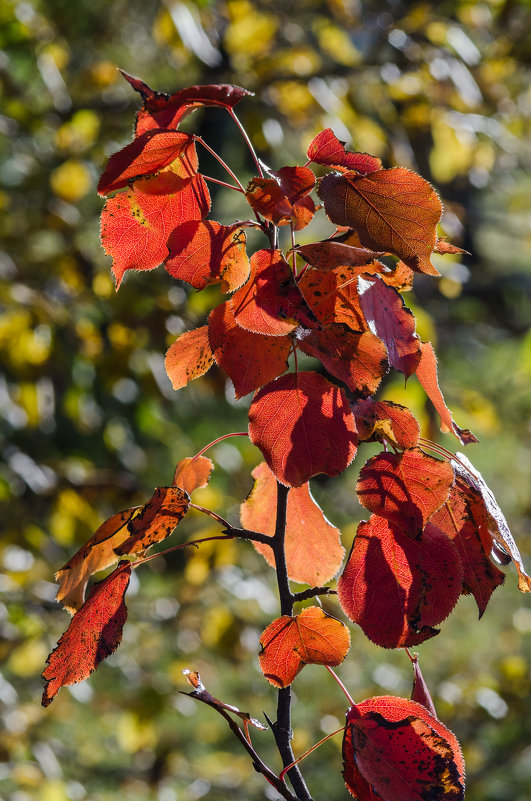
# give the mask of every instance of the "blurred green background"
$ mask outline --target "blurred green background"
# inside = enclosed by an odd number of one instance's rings
[[[117,295],[99,240],[97,178],[110,154],[130,141],[137,96],[116,72],[119,66],[160,90],[172,91],[194,83],[232,82],[256,92],[238,110],[264,161],[272,167],[303,162],[310,137],[328,125],[353,148],[381,156],[386,166],[409,165],[435,184],[445,202],[444,232],[473,255],[438,259],[441,280],[419,277],[407,301],[418,315],[418,332],[436,343],[444,392],[459,425],[470,427],[482,441],[466,451],[497,495],[529,566],[531,547],[531,177],[531,4],[526,0],[424,3],[345,0],[153,0],[3,0],[0,6],[0,338],[1,670],[0,797],[12,801],[111,801],[179,801],[275,798],[215,712],[184,696],[183,667],[199,670],[210,692],[256,716],[275,715],[275,693],[258,671],[258,635],[278,611],[271,571],[246,543],[207,544],[196,552],[155,560],[135,574],[128,596],[129,618],[121,647],[86,683],[63,690],[48,711],[40,707],[42,663],[70,619],[55,602],[53,575],[108,515],[148,499],[154,486],[170,484],[176,461],[223,433],[245,428],[248,399],[237,402],[219,370],[175,394],[163,370],[163,353],[179,333],[203,322],[217,292],[192,293],[160,270],[128,275]],[[421,664],[441,718],[461,739],[467,763],[469,801],[527,801],[531,795],[531,604],[518,592],[513,568],[479,624],[473,600],[464,597],[438,637],[419,647]],[[345,700],[324,669],[307,666],[294,685],[294,747],[297,754],[344,722]],[[356,700],[377,694],[409,695],[411,671],[405,654],[379,650],[354,629],[352,650],[339,672]],[[235,522],[260,455],[245,439],[225,440],[210,453],[217,464],[211,485],[196,498]],[[239,134],[220,110],[195,111],[186,124],[218,149],[245,183],[254,173]],[[313,491],[349,545],[363,513],[354,496],[356,465],[338,479],[312,481]],[[340,738],[333,739],[303,763],[315,799],[333,801],[348,797],[341,778]],[[408,403],[422,421],[424,435],[442,438],[418,384],[391,377],[381,395]],[[246,214],[238,194],[213,191],[213,217],[225,223]],[[177,531],[174,539],[220,530],[192,514]],[[271,734],[256,732],[254,744],[276,766]],[[315,225],[299,241],[321,236]],[[365,447],[358,464],[375,451]]]

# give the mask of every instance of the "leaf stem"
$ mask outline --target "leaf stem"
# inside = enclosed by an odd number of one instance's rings
[[[170,548],[142,558],[132,563],[128,562],[127,564],[131,564],[132,570],[152,560],[161,556],[164,556],[172,552],[191,546],[197,547],[200,544],[215,540],[222,540],[233,539],[233,536],[229,534],[222,534],[185,542]]]
[[[215,520],[219,523],[224,526],[225,529],[230,529],[230,524],[222,517],[213,511],[201,506],[197,505],[193,503],[190,503],[190,508],[193,508]]]
[[[243,432],[233,432],[221,436],[208,444],[197,453],[196,453],[192,459],[192,461],[194,460],[203,454],[209,449],[220,442],[228,438],[235,436],[248,436],[248,432],[247,431]]]
[[[326,668],[332,676],[347,698],[352,707],[356,705],[350,694],[343,683],[339,678],[333,669],[329,665],[325,665]]]
[[[233,109],[228,109],[230,115],[238,127],[249,149],[258,171],[260,177],[263,177],[264,174],[261,165],[251,141],[242,123],[241,123]]]
[[[245,194],[245,190],[243,186],[237,177],[231,169],[221,157],[199,136],[193,134],[194,141],[199,142],[220,164],[227,172],[239,187],[241,192]]]
[[[202,174],[202,177],[207,181],[218,184],[227,188],[237,191],[241,193],[243,192],[242,188],[232,185],[226,182],[220,180],[213,177]]]
[[[308,756],[321,745],[329,739],[341,732],[345,730],[346,726],[342,726],[342,727],[327,735],[316,743],[300,756],[290,765],[284,768],[279,775],[279,779],[283,779],[286,772],[299,763]]]

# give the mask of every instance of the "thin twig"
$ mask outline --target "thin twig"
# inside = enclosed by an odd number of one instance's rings
[[[315,587],[293,594],[293,602],[295,603],[299,602],[322,595],[328,595],[337,594],[337,591],[329,587]]]

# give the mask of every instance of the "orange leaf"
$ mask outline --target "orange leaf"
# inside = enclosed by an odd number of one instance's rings
[[[210,196],[204,179],[199,174],[184,178],[170,171],[165,171],[156,176],[138,181],[128,190],[108,199],[102,211],[101,220],[101,238],[105,252],[113,258],[112,268],[118,289],[126,270],[152,270],[168,257],[167,241],[172,230],[186,220],[203,218],[210,209]]]
[[[124,600],[132,569],[130,564],[122,564],[104,580],[94,585],[88,598],[73,618],[66,632],[61,636],[56,647],[48,657],[47,666],[42,675],[46,682],[41,704],[45,707],[49,705],[61,687],[82,681],[94,671],[100,662],[114,652],[121,642],[123,626],[127,617],[127,610]]]
[[[448,497],[451,486],[454,480],[454,471],[449,463],[428,455],[419,448],[412,448],[400,454],[382,452],[368,460],[360,472],[357,487],[357,492],[360,503],[371,511],[385,518],[414,538],[421,531],[433,513],[437,511]]]
[[[345,551],[341,544],[339,530],[328,521],[310,493],[309,484],[304,484],[300,487],[292,488],[288,495],[287,508],[287,520],[285,546],[288,577],[292,580],[312,586],[322,585],[331,579],[338,571],[343,560]],[[265,463],[261,463],[251,472],[255,482],[247,500],[240,506],[240,515],[242,527],[273,536],[275,531],[277,484],[274,476]],[[271,566],[275,567],[275,560],[272,549],[266,544],[253,542],[256,551],[262,555]]]
[[[173,481],[173,485],[180,488],[190,495],[196,489],[207,487],[214,466],[213,462],[208,457],[202,456],[188,457],[181,460],[176,466]]]
[[[127,524],[130,535],[115,551],[119,556],[135,554],[163,540],[170,535],[186,514],[190,505],[190,498],[183,489],[173,486],[156,488],[152,497]]]
[[[150,501],[141,507],[135,507],[113,515],[99,527],[95,533],[55,575],[60,586],[56,597],[72,614],[82,606],[88,581],[91,575],[105,569],[118,561],[117,554],[121,547],[145,527],[148,532],[159,524],[163,526],[169,524],[165,516],[172,509],[170,500],[167,510],[163,508],[162,498],[166,488],[157,488]],[[187,512],[189,501],[188,496],[180,489],[168,488],[174,495],[176,503],[173,508],[183,509],[182,516]],[[142,549],[137,547],[131,553]],[[130,551],[122,550],[121,555]],[[174,514],[173,519],[179,514]]]
[[[320,472],[335,477],[348,466],[356,454],[357,440],[354,420],[345,392],[314,372],[301,372],[280,377],[257,392],[249,409],[249,435],[252,442],[261,450],[268,465],[278,480],[287,485],[298,487]]]
[[[261,670],[270,683],[277,687],[288,687],[305,664],[318,664],[336,666],[343,661],[350,647],[350,634],[346,626],[338,620],[328,615],[320,607],[308,607],[298,615],[291,617],[286,615],[276,619],[265,630],[260,638],[262,650],[259,656]]]
[[[373,250],[394,253],[414,270],[432,275],[440,275],[429,260],[437,240],[436,228],[442,213],[442,205],[437,194],[428,182],[415,173],[404,168],[394,168],[387,170],[378,170],[364,177],[352,172],[326,175],[321,181],[318,193],[324,204],[326,213],[333,223],[356,229],[364,246]]]
[[[246,251],[246,231],[239,225],[224,226],[215,221],[189,220],[175,228],[168,239],[169,256],[165,261],[165,269],[175,278],[185,281],[198,290],[212,284],[221,283],[222,293],[231,292],[239,288],[249,278],[250,266]]]
[[[239,326],[234,316],[230,302],[220,304],[209,314],[208,330],[210,343],[215,360],[231,379],[233,383],[236,397],[239,398],[257,389],[286,371],[289,352],[291,348],[291,339],[286,336],[269,336],[249,331]]]
[[[205,374],[213,363],[214,359],[211,349],[208,334],[208,326],[204,326],[181,334],[168,350],[165,357],[165,369],[174,389],[177,390],[187,385],[188,382]]]
[[[389,370],[386,347],[381,340],[369,331],[357,332],[342,324],[337,323],[320,330],[311,330],[303,329],[297,340],[298,347],[306,353],[319,359],[329,373],[345,383],[350,390],[363,396],[373,394],[377,389],[383,377]]]
[[[445,433],[454,433],[455,435],[463,445],[478,441],[472,432],[467,429],[461,429],[454,421],[451,413],[446,404],[438,383],[437,366],[437,359],[431,342],[420,342],[421,357],[415,372],[417,377],[434,406],[440,417],[441,421],[441,430]]]
[[[453,609],[461,592],[463,576],[463,568],[456,548],[449,538],[429,522],[419,537],[412,539],[380,516],[372,515],[369,521],[360,523],[345,569],[338,582],[338,595],[341,606],[348,617],[360,626],[367,637],[376,644],[386,648],[406,647],[418,644],[440,633],[434,627],[445,619]]]

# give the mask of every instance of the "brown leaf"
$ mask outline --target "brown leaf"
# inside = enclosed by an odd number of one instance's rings
[[[333,223],[354,228],[359,234],[362,244],[369,249],[394,253],[413,269],[431,275],[440,275],[429,259],[437,240],[436,230],[442,211],[442,205],[437,194],[428,182],[415,173],[404,168],[395,168],[387,170],[378,170],[364,177],[354,172],[326,175],[321,181],[318,192],[319,197],[323,200],[326,212]]]

